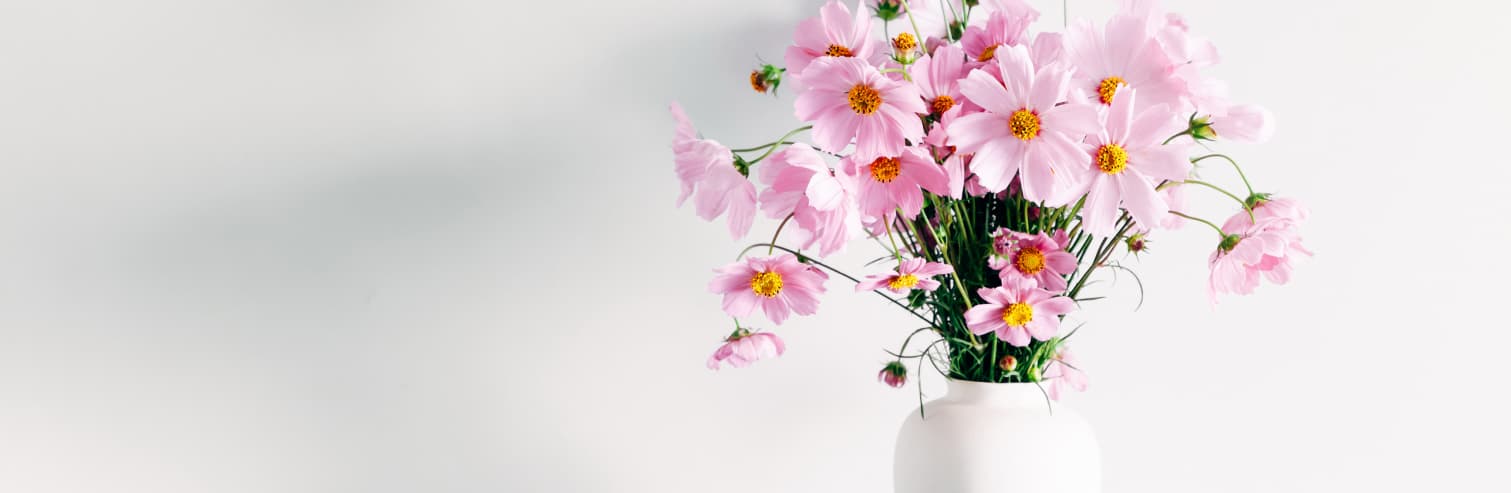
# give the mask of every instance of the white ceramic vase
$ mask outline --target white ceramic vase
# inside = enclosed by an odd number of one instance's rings
[[[1032,383],[991,383],[949,380],[947,396],[925,403],[923,417],[915,408],[905,420],[898,435],[894,467],[895,493],[1100,493],[1100,448],[1089,425],[1076,413],[1060,403],[1049,404],[1040,387]]]

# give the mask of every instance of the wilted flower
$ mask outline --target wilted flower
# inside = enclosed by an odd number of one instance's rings
[[[878,380],[893,388],[901,388],[906,382],[907,374],[907,370],[901,361],[894,361],[887,364],[883,369],[878,372]]]
[[[785,344],[779,337],[772,333],[762,332],[753,333],[744,328],[737,328],[716,350],[707,361],[706,365],[709,369],[718,370],[721,363],[727,363],[731,366],[737,368],[745,367],[758,360],[773,358],[779,356],[785,352]]]

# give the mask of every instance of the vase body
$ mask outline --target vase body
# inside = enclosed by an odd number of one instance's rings
[[[894,466],[895,493],[1100,493],[1100,450],[1090,426],[1074,411],[1056,402],[1052,407],[1038,385],[1031,383],[991,383],[950,380],[947,396],[925,403],[923,417],[915,408],[905,420],[898,435]]]

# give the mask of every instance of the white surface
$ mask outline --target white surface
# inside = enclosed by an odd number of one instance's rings
[[[743,371],[709,372],[702,361],[729,328],[705,282],[738,251],[722,228],[675,209],[666,102],[678,98],[707,135],[738,145],[766,142],[793,126],[790,103],[749,93],[744,78],[758,56],[777,61],[797,21],[815,12],[819,1],[772,2],[262,1],[76,1],[0,4],[0,491],[40,492],[886,491],[897,419],[918,403],[915,393],[874,383],[884,353],[914,326],[907,318],[835,281],[818,315],[786,323],[787,356]],[[1084,316],[1090,323],[1075,343],[1093,387],[1071,401],[1098,430],[1108,492],[1500,491],[1511,429],[1505,381],[1508,223],[1504,203],[1509,70],[1494,50],[1511,44],[1507,7],[1489,2],[1296,2],[1167,2],[1218,43],[1235,97],[1269,106],[1280,120],[1275,140],[1263,147],[1220,146],[1245,161],[1260,187],[1306,200],[1314,212],[1306,240],[1320,255],[1288,286],[1208,308],[1202,291],[1208,239],[1196,229],[1155,238],[1154,254],[1139,262],[1150,297],[1137,314],[1129,282]],[[1072,2],[1072,15],[1105,16],[1111,0]],[[858,250],[835,261],[853,268],[871,252]],[[1215,197],[1198,195],[1206,211],[1228,207]],[[1059,9],[1040,1],[1052,26]]]

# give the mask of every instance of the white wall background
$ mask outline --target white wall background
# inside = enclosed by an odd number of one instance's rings
[[[788,94],[777,101],[751,93],[743,80],[758,55],[777,61],[795,23],[815,12],[819,2],[612,2],[252,0],[0,2],[0,490],[24,492],[888,491],[893,433],[917,395],[875,384],[874,373],[913,323],[836,280],[819,314],[782,325],[790,353],[744,371],[709,372],[702,361],[729,328],[705,282],[739,248],[717,227],[675,208],[666,102],[678,98],[706,134],[739,145],[768,141],[794,125]],[[1281,126],[1268,146],[1220,146],[1245,161],[1261,188],[1305,199],[1314,209],[1307,243],[1320,254],[1291,284],[1209,309],[1202,294],[1208,238],[1196,229],[1156,237],[1155,254],[1139,261],[1150,297],[1137,314],[1130,283],[1083,315],[1090,323],[1075,344],[1093,378],[1093,390],[1069,401],[1092,420],[1104,445],[1107,491],[1503,491],[1511,430],[1505,369],[1508,223],[1505,202],[1508,93],[1506,7],[1486,2],[1166,2],[1219,44],[1236,97],[1270,106]],[[1113,1],[1072,1],[1071,14],[1104,18]],[[1058,2],[1040,2],[1046,28],[1059,25]],[[836,261],[853,267],[870,252],[861,247]],[[1229,206],[1203,197],[1209,216]]]

